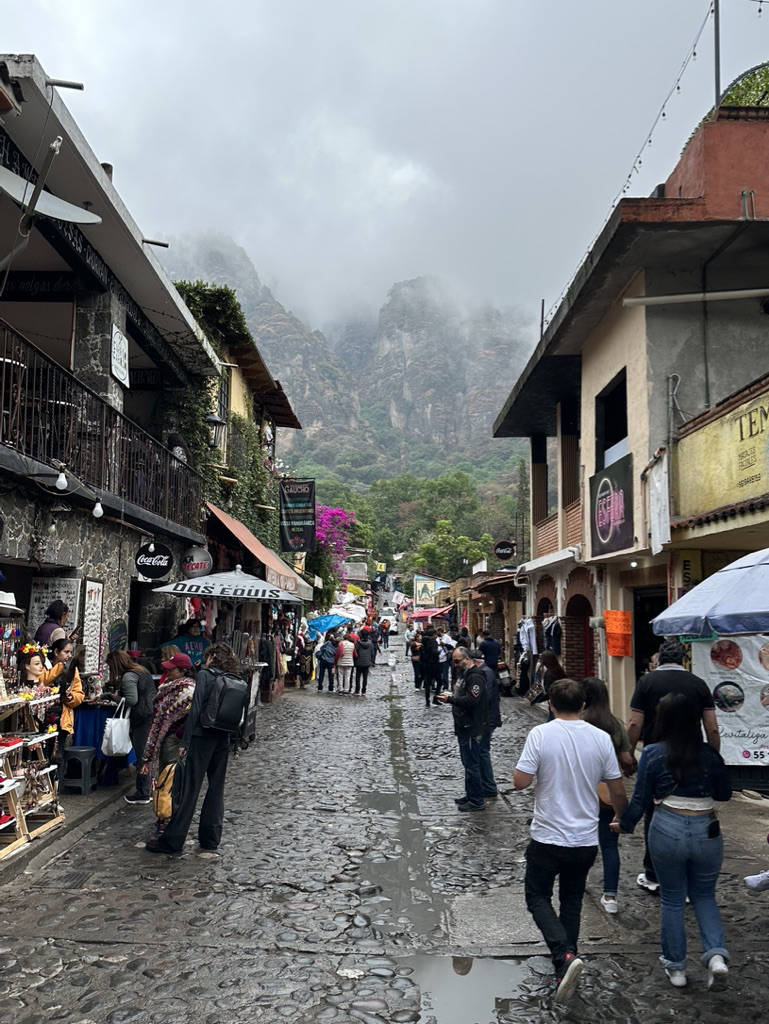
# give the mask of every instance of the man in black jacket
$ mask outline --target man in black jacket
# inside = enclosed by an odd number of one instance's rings
[[[496,798],[498,794],[497,784],[493,772],[490,749],[494,730],[502,725],[498,674],[485,664],[483,653],[478,649],[470,651],[470,656],[476,666],[484,673],[487,683],[487,720],[482,739],[480,769],[483,793],[485,798]]]
[[[420,662],[426,706],[430,707],[431,688],[436,695],[433,702],[437,703],[437,692],[439,684],[439,655],[435,630],[430,626],[423,632]]]
[[[485,807],[481,776],[481,747],[487,722],[487,684],[485,675],[470,657],[467,648],[457,646],[452,655],[452,660],[460,672],[460,676],[452,694],[441,692],[436,699],[442,703],[451,703],[455,730],[458,741],[462,763],[465,770],[465,796],[457,799],[458,810],[465,812],[479,811]]]
[[[186,754],[183,784],[180,800],[162,836],[148,841],[145,847],[149,852],[175,854],[182,852],[195,810],[203,781],[207,777],[208,785],[199,820],[198,837],[201,849],[215,851],[220,844],[224,814],[224,786],[232,734],[217,729],[205,728],[201,722],[201,714],[206,707],[218,673],[239,674],[240,667],[230,647],[222,643],[215,643],[206,650],[204,668],[198,673],[190,711],[186,721],[184,734],[179,750],[180,760]]]

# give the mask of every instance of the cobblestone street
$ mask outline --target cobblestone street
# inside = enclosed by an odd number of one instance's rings
[[[151,809],[115,803],[114,813],[4,884],[0,1020],[24,1024],[63,1021],[73,1024],[212,1024],[247,1021],[340,1024],[419,1021],[449,1024],[551,1021],[623,1022],[765,1020],[769,941],[766,928],[767,895],[748,896],[741,875],[761,867],[767,847],[729,821],[759,819],[755,830],[765,829],[765,811],[734,804],[724,816],[727,854],[719,892],[733,959],[728,991],[708,995],[692,919],[689,985],[685,991],[672,990],[657,962],[658,901],[634,885],[642,857],[639,837],[623,838],[620,915],[612,920],[600,910],[600,868],[593,868],[583,918],[582,953],[587,963],[580,989],[566,1010],[551,1007],[551,967],[523,903],[522,883],[531,795],[511,792],[512,771],[526,731],[542,717],[517,699],[503,701],[504,727],[495,735],[494,760],[503,795],[482,814],[458,814],[453,799],[462,789],[449,709],[425,708],[421,693],[415,694],[399,642],[396,667],[376,666],[367,698],[293,690],[260,710],[257,743],[230,763],[224,840],[218,854],[202,853],[191,838],[182,858],[154,857],[142,849],[152,825]]]

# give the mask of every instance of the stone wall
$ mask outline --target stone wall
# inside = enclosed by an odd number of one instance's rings
[[[32,578],[41,575],[79,576],[104,582],[102,618],[103,631],[116,619],[128,619],[132,580],[138,579],[133,556],[147,536],[136,528],[103,518],[95,520],[88,509],[54,513],[53,499],[19,489],[0,495],[0,514],[4,523],[0,540],[0,568],[7,579],[0,588],[14,591],[19,606],[27,608]],[[136,594],[139,608],[137,638],[142,649],[154,647],[174,630],[184,611],[180,601],[165,595],[153,594],[150,584]],[[164,537],[163,541],[174,552],[175,566],[170,578],[175,576],[188,543]],[[106,636],[102,637],[102,663],[106,654]],[[30,622],[28,626],[33,632],[39,624]],[[56,531],[49,531],[53,522]]]

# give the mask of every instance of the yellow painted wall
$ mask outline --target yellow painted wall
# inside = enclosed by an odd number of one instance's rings
[[[582,351],[581,385],[581,461],[583,472],[585,559],[590,560],[590,524],[589,481],[596,471],[595,397],[625,368],[627,377],[628,426],[628,447],[633,456],[634,500],[634,532],[639,541],[638,547],[644,549],[646,528],[640,473],[648,461],[649,439],[646,320],[644,307],[622,308],[622,297],[643,295],[645,290],[644,275],[640,272],[591,333]]]
[[[680,440],[675,452],[678,493],[677,506],[684,517],[694,515],[767,493],[769,489],[769,389],[754,397]]]
[[[239,367],[232,367],[230,371],[230,412],[249,419],[253,419],[253,395]],[[223,361],[228,362],[235,362],[226,351]]]

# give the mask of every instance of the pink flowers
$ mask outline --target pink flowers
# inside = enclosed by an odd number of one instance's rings
[[[328,554],[332,569],[342,583],[346,582],[343,570],[343,566],[348,553],[348,531],[355,523],[355,515],[343,509],[316,505],[316,542],[318,547]]]

